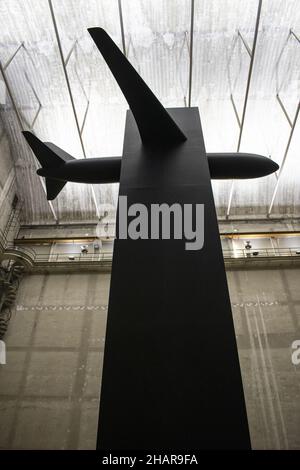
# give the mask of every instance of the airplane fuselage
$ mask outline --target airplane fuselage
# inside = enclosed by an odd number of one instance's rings
[[[76,159],[61,164],[61,165],[53,167],[46,167],[38,169],[37,172],[40,176],[51,178],[63,181],[68,181],[78,183],[94,184],[119,182],[120,178],[121,161],[120,157],[107,157],[102,158]]]
[[[41,176],[59,180],[80,183],[93,184],[110,183],[119,182],[120,178],[121,164],[121,157],[105,157],[102,158],[75,159],[54,167],[47,167],[41,168],[36,172]],[[265,176],[277,170],[278,166],[275,162],[268,158],[260,155],[241,153],[208,153],[207,155],[211,178],[214,179],[247,179]]]

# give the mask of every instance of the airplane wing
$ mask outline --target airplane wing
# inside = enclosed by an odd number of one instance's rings
[[[89,32],[120,87],[128,103],[136,121],[142,141],[147,145],[158,145],[162,144],[173,145],[185,141],[186,137],[182,131],[133,67],[105,31],[100,28],[89,28]]]

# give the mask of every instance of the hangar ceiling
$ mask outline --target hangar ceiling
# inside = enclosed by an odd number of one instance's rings
[[[41,0],[0,0],[0,58],[1,62],[0,91],[1,126],[8,135],[17,173],[18,188],[24,202],[23,221],[27,223],[41,223],[96,220],[110,205],[116,206],[118,185],[87,186],[68,183],[52,205],[47,202],[42,182],[35,172],[36,164],[20,133],[21,128],[32,129],[42,140],[52,141],[76,157],[121,156],[127,105],[110,72],[87,32],[88,27],[101,26],[109,33],[166,107],[199,106],[207,152],[236,151],[252,152],[269,156],[282,167],[278,173],[258,180],[242,181],[213,181],[213,189],[219,218],[234,218],[300,216],[300,122],[298,118],[300,91],[300,9],[298,0]]]

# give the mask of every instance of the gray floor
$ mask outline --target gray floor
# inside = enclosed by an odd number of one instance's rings
[[[6,339],[7,347],[7,364],[0,367],[0,448],[49,449],[95,449],[102,362],[110,275],[98,273],[76,274],[39,274],[26,276],[21,283],[15,310]],[[262,449],[300,449],[300,366],[294,366],[291,361],[291,344],[296,339],[300,339],[300,269],[275,270],[228,271],[228,278],[245,393],[253,448]]]

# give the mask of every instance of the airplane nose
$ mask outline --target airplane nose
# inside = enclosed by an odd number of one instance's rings
[[[259,157],[259,161],[258,159],[256,160],[258,167],[256,168],[260,168],[261,172],[261,176],[266,176],[271,174],[277,171],[279,168],[278,164],[270,158],[261,156],[257,156]]]
[[[275,172],[279,170],[279,166],[275,161],[271,160],[270,160],[270,169],[272,173]]]
[[[40,169],[37,169],[36,173],[40,176],[46,176],[45,173],[44,169],[42,168],[38,168]]]

